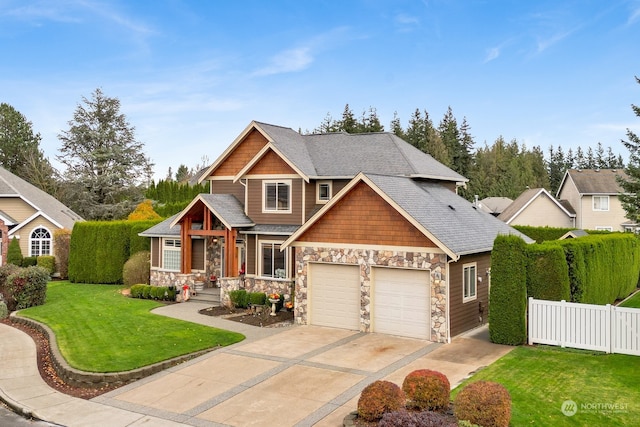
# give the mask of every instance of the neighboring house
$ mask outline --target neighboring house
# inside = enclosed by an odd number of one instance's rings
[[[1,263],[6,264],[7,249],[10,240],[16,238],[19,242],[23,256],[54,255],[53,238],[54,231],[60,229],[72,229],[76,221],[82,221],[81,217],[52,196],[36,187],[0,166],[0,231],[1,239],[0,243]]]
[[[487,321],[490,255],[497,234],[521,234],[457,195],[455,190],[468,180],[391,133],[302,135],[291,129],[252,121],[201,177],[210,181],[212,194],[200,194],[179,214],[140,234],[151,238],[151,280],[154,285],[190,285],[198,272],[217,278],[225,299],[233,289],[291,294],[295,303],[295,318],[298,323],[386,333],[447,342],[451,337]]]
[[[543,227],[572,228],[576,227],[576,214],[571,205],[566,201],[562,200],[558,200],[554,197],[544,188],[535,188],[526,190],[503,211],[497,218],[512,226],[519,225],[536,226]]]
[[[493,216],[497,216],[501,214],[513,201],[512,199],[505,197],[487,197],[477,202],[477,206],[482,210],[493,215]]]
[[[623,190],[617,181],[617,177],[626,177],[625,171],[614,169],[570,169],[565,174],[558,190],[557,197],[568,201],[576,212],[576,218],[575,227],[581,229],[620,231],[634,231],[637,224],[632,224],[626,217],[626,213],[623,208],[618,196]]]

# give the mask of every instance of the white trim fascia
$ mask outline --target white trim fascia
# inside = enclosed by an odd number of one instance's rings
[[[565,184],[565,182],[567,179],[568,176],[571,180],[573,182],[569,174],[569,170],[570,169],[566,170],[562,180],[560,184],[556,193],[556,197],[560,198],[559,197],[559,196]],[[573,183],[573,184],[577,191],[577,187],[575,185],[575,183]]]
[[[537,199],[540,194],[543,193],[552,201],[554,202],[556,206],[562,210],[568,217],[572,218],[576,216],[576,214],[572,214],[564,208],[564,206],[544,188],[540,188],[538,192],[537,192],[531,197],[529,199],[523,206],[506,221],[506,224],[509,224]]]
[[[264,180],[268,181],[281,180],[287,179],[290,180],[299,179],[303,179],[299,175],[295,174],[282,175],[270,174],[262,174],[260,175],[245,175],[240,179],[257,180]]]
[[[337,243],[335,242],[309,242],[305,241],[303,242],[295,242],[288,245],[288,247],[302,247],[325,248],[339,248],[359,250],[388,250],[391,248],[395,251],[428,253],[437,254],[446,254],[440,247],[423,247],[401,246],[382,245],[362,244]]]
[[[10,220],[6,217],[0,214],[0,221],[1,219],[4,223],[4,224],[9,226],[14,225],[19,223],[17,222],[13,222],[16,220]]]
[[[60,229],[65,228],[57,222],[41,211],[38,211],[23,221],[19,223],[19,225],[10,230],[8,234],[13,234],[14,232],[19,230],[37,218],[41,216],[46,219],[54,225]]]
[[[183,209],[170,225],[170,227],[177,226],[179,222],[190,209],[199,201],[200,201],[220,220],[227,229],[231,229],[237,227],[239,227],[229,223],[202,197],[202,194],[198,194],[192,201],[185,209]],[[241,226],[245,227],[250,227],[256,224],[242,224]]]

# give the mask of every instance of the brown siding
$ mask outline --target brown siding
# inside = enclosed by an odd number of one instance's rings
[[[235,182],[235,183],[230,180],[212,180],[211,183],[211,194],[233,194],[244,206],[244,186],[239,182]]]
[[[248,133],[244,139],[240,142],[224,161],[214,170],[213,175],[216,176],[235,176],[264,146],[267,142],[266,138],[258,131],[254,129]]]
[[[291,174],[297,174],[280,156],[271,150],[269,150],[247,173],[247,175],[263,175],[284,174],[282,175]]]
[[[349,193],[328,211],[308,230],[300,236],[299,241],[340,243],[422,247],[435,247],[436,245],[425,236],[367,185],[361,181]]]
[[[160,238],[154,237],[152,238],[151,239],[150,245],[151,251],[151,267],[160,267]]]
[[[205,270],[205,239],[192,239],[192,255],[191,270]]]
[[[490,252],[462,257],[458,262],[450,264],[449,269],[450,311],[451,335],[452,337],[487,322],[488,320],[488,294],[489,278],[486,274],[487,269],[490,268]],[[477,262],[477,276],[482,278],[482,282],[477,281],[477,299],[463,303],[463,284],[462,277],[464,264],[467,264]],[[480,322],[480,313],[479,308],[480,302],[484,309],[482,315],[482,322]]]
[[[251,275],[255,275],[257,267],[256,260],[256,235],[246,235],[246,274]]]
[[[262,213],[262,204],[263,180],[259,179],[248,179],[247,184],[248,200],[247,215],[257,224],[283,224],[298,225],[302,224],[302,195],[303,181],[300,177],[299,179],[292,179],[292,192],[291,196],[292,214],[274,213]],[[279,178],[274,175],[274,179]]]
[[[305,210],[305,221],[309,219],[317,210],[317,209],[323,205],[318,205],[315,203],[316,199],[316,181],[312,181],[308,183],[304,182],[305,190],[305,198],[304,202]]]

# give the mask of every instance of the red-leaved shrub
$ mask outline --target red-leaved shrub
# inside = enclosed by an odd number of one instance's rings
[[[378,380],[372,383],[364,388],[358,401],[358,416],[367,421],[374,421],[378,420],[386,413],[401,410],[405,405],[405,394],[399,386],[391,382]]]
[[[465,420],[484,427],[508,427],[511,416],[511,399],[509,394],[505,387],[498,383],[483,381],[479,381],[467,385],[457,395],[454,402],[454,414],[458,420]]]
[[[427,369],[420,369],[410,373],[405,377],[402,388],[408,400],[407,406],[423,410],[439,410],[448,408],[450,403],[450,384],[446,376],[440,372]]]

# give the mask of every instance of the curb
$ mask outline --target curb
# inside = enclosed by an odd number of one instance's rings
[[[112,385],[122,386],[131,383],[187,361],[193,359],[217,349],[219,347],[203,350],[163,361],[143,367],[128,371],[109,373],[95,373],[79,370],[74,368],[69,365],[61,354],[57,345],[56,337],[54,333],[48,326],[34,320],[17,316],[15,311],[10,316],[13,322],[31,327],[43,333],[49,339],[49,351],[52,364],[57,374],[67,383],[75,387],[102,387]]]

